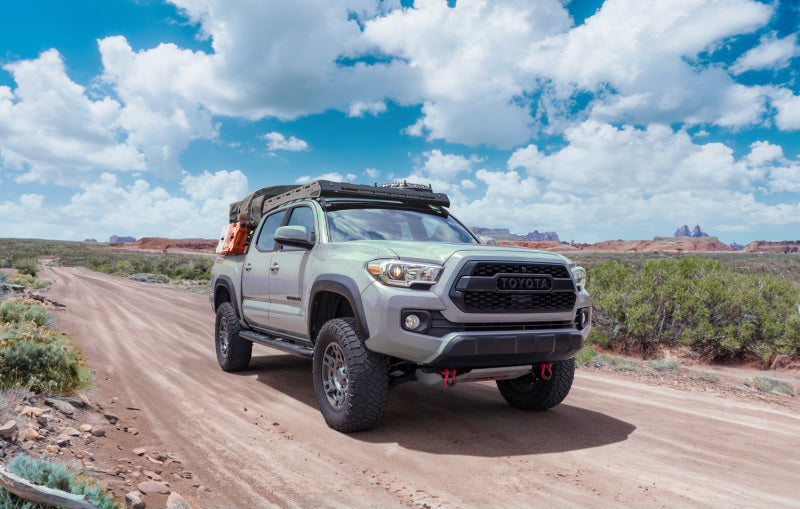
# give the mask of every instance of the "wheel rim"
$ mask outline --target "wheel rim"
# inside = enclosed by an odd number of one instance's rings
[[[220,320],[218,330],[218,336],[217,338],[219,350],[222,355],[227,355],[229,347],[229,341],[228,328],[226,320],[224,318]]]
[[[343,348],[336,342],[328,344],[324,352],[322,362],[322,379],[324,392],[329,403],[334,409],[341,409],[344,405],[346,401],[348,388],[348,373]]]

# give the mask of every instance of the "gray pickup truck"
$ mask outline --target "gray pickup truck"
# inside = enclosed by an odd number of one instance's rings
[[[586,272],[561,255],[524,248],[488,245],[448,212],[449,198],[426,187],[410,185],[370,186],[318,181],[302,186],[265,188],[231,205],[231,221],[250,220],[251,236],[245,253],[219,257],[213,267],[211,304],[216,315],[215,340],[218,363],[225,372],[247,369],[254,342],[312,359],[313,384],[321,411],[329,427],[347,433],[375,427],[384,414],[390,388],[407,380],[452,387],[458,383],[494,380],[506,401],[523,410],[545,410],[558,404],[568,395],[574,375],[574,359],[590,330],[591,300],[584,286]]]

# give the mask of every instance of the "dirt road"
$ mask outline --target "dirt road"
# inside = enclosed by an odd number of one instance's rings
[[[77,338],[98,377],[97,399],[119,398],[120,419],[135,419],[144,436],[180,456],[199,482],[212,490],[195,494],[202,507],[544,507],[630,505],[800,507],[800,413],[780,406],[708,393],[680,391],[579,369],[572,392],[563,404],[546,413],[526,413],[509,408],[492,383],[464,384],[452,389],[405,384],[392,391],[384,421],[373,431],[347,436],[328,429],[316,406],[308,361],[256,345],[250,369],[240,374],[226,374],[217,367],[213,343],[213,314],[205,296],[104,275],[77,268],[48,269],[43,276],[55,282],[48,296],[68,307],[56,314],[59,328]]]

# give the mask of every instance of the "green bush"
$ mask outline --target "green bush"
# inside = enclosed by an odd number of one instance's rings
[[[653,369],[657,371],[680,371],[681,367],[680,361],[676,359],[668,360],[657,359],[646,362],[646,364]]]
[[[793,397],[794,393],[792,386],[786,382],[768,377],[753,377],[755,378],[745,380],[744,383],[746,385],[767,393],[788,395]]]
[[[22,259],[16,260],[10,265],[14,268],[20,271],[21,273],[32,276],[36,276],[38,271],[38,267],[37,260],[28,258],[29,259]]]
[[[21,322],[33,322],[40,326],[45,324],[47,317],[47,312],[45,308],[36,301],[28,299],[13,299],[0,304],[0,322],[18,323]]]
[[[695,350],[714,359],[732,358],[751,352],[767,360],[773,353],[800,354],[800,319],[797,306],[800,301],[800,289],[794,287],[791,281],[767,274],[738,274],[725,268],[717,261],[692,256],[647,261],[639,271],[632,266],[613,261],[601,263],[590,270],[590,291],[593,295],[594,323],[599,335],[606,335],[612,345],[624,351],[640,350],[647,356],[662,346],[689,345]]]
[[[594,348],[590,345],[586,345],[577,355],[575,358],[575,361],[578,366],[586,366],[592,359],[598,355]]]
[[[26,274],[18,274],[9,278],[7,281],[8,284],[15,284],[23,286],[30,288],[44,288],[49,286],[53,283],[51,281],[39,279],[33,276]]]
[[[70,337],[44,325],[47,315],[45,308],[39,302],[23,299],[17,299],[0,304],[0,389],[19,388],[41,393],[46,392],[59,393],[80,391],[91,387],[92,379],[79,346]]]
[[[8,465],[8,470],[30,481],[73,494],[85,496],[90,503],[101,509],[119,509],[123,507],[110,492],[105,490],[93,479],[77,472],[61,464],[30,458],[23,456],[17,456]],[[33,508],[37,506],[25,502],[15,496],[0,488],[0,504],[4,507]]]

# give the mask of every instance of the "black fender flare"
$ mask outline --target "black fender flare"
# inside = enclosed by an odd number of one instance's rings
[[[365,313],[357,284],[350,277],[339,274],[330,273],[318,275],[313,284],[310,292],[307,324],[310,338],[311,338],[312,308],[317,294],[322,291],[331,292],[340,295],[347,300],[355,315],[355,320],[361,334],[364,339],[369,338],[369,332],[365,317]]]
[[[218,276],[215,280],[212,297],[212,304],[214,308],[216,312],[216,294],[217,288],[221,286],[226,288],[231,298],[231,303],[238,319],[242,320],[242,315],[239,306],[238,299],[233,282],[229,276]]]

